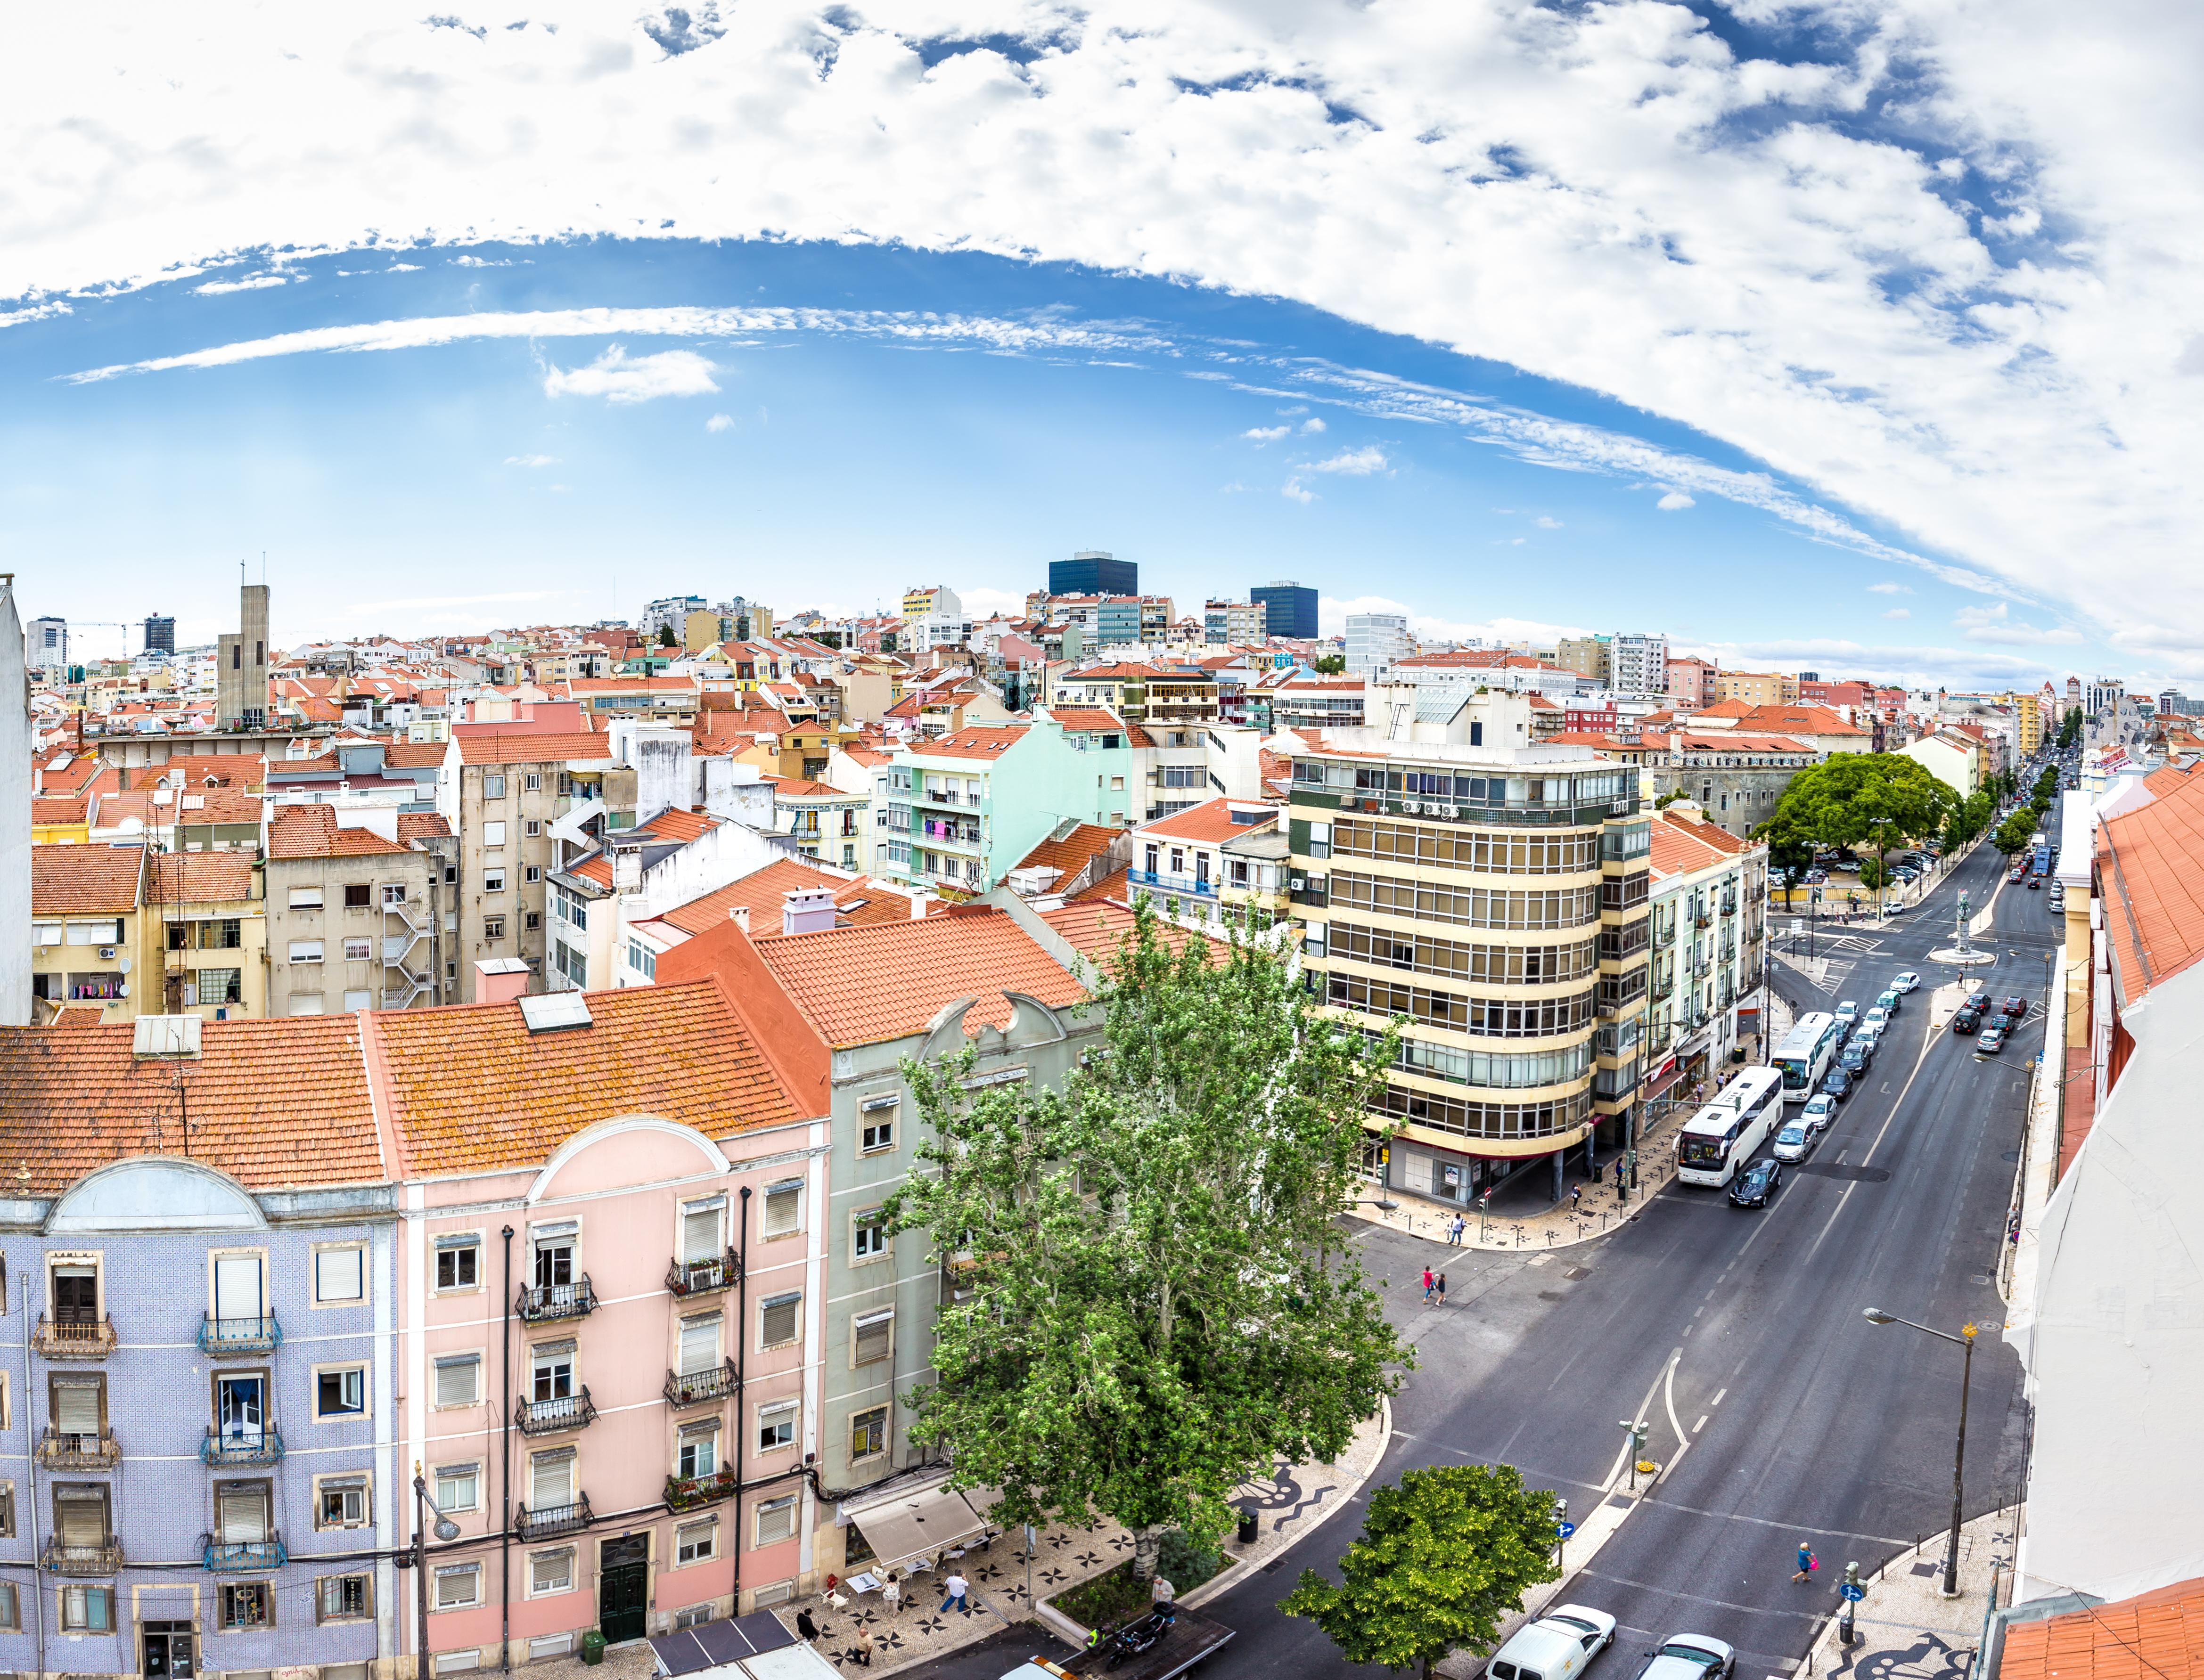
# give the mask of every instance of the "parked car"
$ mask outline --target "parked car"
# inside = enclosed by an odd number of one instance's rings
[[[1918,988],[1921,983],[1921,977],[1917,972],[1906,971],[1896,975],[1892,983],[1892,990],[1901,994],[1910,993]]]
[[[1859,1005],[1855,1000],[1846,1000],[1837,1004],[1834,1012],[1836,1019],[1849,1025],[1856,1023],[1859,1014]]]
[[[1791,1162],[1803,1161],[1810,1153],[1818,1135],[1817,1131],[1798,1121],[1793,1121],[1786,1124],[1778,1133],[1773,1146],[1773,1154],[1778,1161]]]
[[[1838,1056],[1837,1065],[1857,1078],[1863,1077],[1871,1064],[1877,1042],[1872,1036],[1863,1040],[1846,1046]]]
[[[2000,1006],[2000,1013],[2011,1020],[2017,1021],[2025,1017],[2028,1010],[2028,1003],[2023,996],[2008,996],[2003,999]]]
[[[1617,1620],[1606,1612],[1570,1603],[1553,1609],[1517,1630],[1492,1657],[1486,1671],[1496,1680],[1573,1680],[1613,1639]]]
[[[1832,1123],[1836,1116],[1836,1106],[1833,1098],[1818,1094],[1810,1097],[1801,1110],[1798,1120],[1817,1135]]]
[[[1728,1193],[1731,1204],[1737,1207],[1763,1208],[1780,1181],[1782,1169],[1780,1162],[1775,1159],[1764,1158],[1753,1162],[1733,1180]]]
[[[1707,1636],[1681,1635],[1672,1636],[1656,1650],[1649,1651],[1634,1680],[1727,1680],[1733,1671],[1736,1656],[1732,1646]]]
[[[1894,1016],[1900,1008],[1902,994],[1895,989],[1885,990],[1878,996],[1877,1004],[1885,1013],[1886,1019]]]
[[[1855,1085],[1854,1076],[1842,1067],[1833,1068],[1826,1074],[1820,1088],[1822,1092],[1841,1101],[1849,1096]]]
[[[2006,1038],[2007,1029],[2000,1025],[1993,1024],[1983,1028],[1977,1038],[1977,1052],[1982,1054],[1995,1054],[2002,1049]]]
[[[1890,1009],[1879,1004],[1868,1011],[1862,1022],[1863,1027],[1879,1034],[1890,1018]]]

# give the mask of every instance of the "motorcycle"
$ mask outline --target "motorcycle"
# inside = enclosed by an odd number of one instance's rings
[[[1146,1653],[1158,1644],[1176,1620],[1176,1612],[1173,1608],[1159,1607],[1122,1626],[1112,1634],[1105,1647],[1106,1668],[1115,1669],[1129,1659]]]

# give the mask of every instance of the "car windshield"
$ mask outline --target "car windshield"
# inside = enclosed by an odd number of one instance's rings
[[[1802,1127],[1794,1125],[1785,1127],[1777,1138],[1779,1142],[1793,1145],[1801,1144],[1805,1140],[1805,1132]]]
[[[1721,1666],[1721,1659],[1715,1653],[1694,1646],[1672,1642],[1661,1647],[1658,1655],[1686,1660],[1709,1668]]]
[[[1556,1623],[1587,1632],[1598,1632],[1596,1624],[1573,1616],[1561,1613],[1552,1613],[1542,1619],[1552,1623]]]

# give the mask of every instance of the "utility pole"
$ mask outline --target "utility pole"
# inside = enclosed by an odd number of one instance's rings
[[[1634,1494],[1638,1464],[1643,1458],[1650,1428],[1645,1420],[1620,1419],[1619,1426],[1626,1431],[1629,1475],[1628,1489]]]

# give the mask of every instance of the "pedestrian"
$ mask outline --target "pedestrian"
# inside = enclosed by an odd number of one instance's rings
[[[809,1643],[815,1642],[819,1636],[819,1630],[808,1609],[800,1609],[797,1615],[797,1630],[801,1639]]]
[[[1802,1540],[1798,1543],[1797,1553],[1798,1569],[1792,1578],[1795,1582],[1810,1582],[1811,1574],[1819,1565],[1807,1541]]]
[[[1435,1287],[1435,1276],[1431,1268],[1427,1266],[1423,1269],[1422,1281],[1425,1298],[1427,1304],[1431,1300]]]
[[[1614,1164],[1614,1174],[1616,1190],[1619,1194],[1622,1192],[1625,1179],[1625,1159],[1619,1156]]]
[[[1436,1288],[1436,1304],[1444,1305],[1447,1288],[1447,1281],[1444,1274],[1440,1274],[1437,1279]]]
[[[1449,1245],[1460,1245],[1462,1241],[1466,1226],[1465,1217],[1459,1211],[1452,1219],[1449,1227]]]
[[[947,1577],[944,1584],[947,1595],[941,1608],[945,1614],[952,1606],[969,1617],[972,1612],[968,1599],[969,1588],[968,1581],[959,1572],[952,1571]]]
[[[1154,1612],[1161,1615],[1167,1624],[1174,1624],[1176,1617],[1175,1586],[1158,1571],[1152,1583],[1152,1602]]]
[[[1579,1181],[1573,1184],[1571,1193],[1571,1205],[1573,1213],[1580,1208],[1583,1186]]]
[[[858,1666],[871,1667],[874,1645],[874,1636],[868,1630],[861,1626],[858,1630],[854,1645],[850,1654]]]
[[[898,1572],[890,1571],[881,1588],[882,1601],[891,1619],[898,1615],[902,1594]]]

